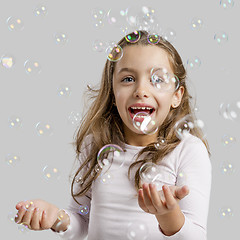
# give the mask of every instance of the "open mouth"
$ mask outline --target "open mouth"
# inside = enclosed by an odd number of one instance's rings
[[[152,116],[152,115],[155,111],[155,109],[154,108],[146,107],[129,107],[128,110],[130,114],[130,116],[133,120],[133,117],[138,113],[139,113],[135,119],[137,121],[142,122],[146,117],[151,116]],[[140,114],[141,111],[144,114]]]

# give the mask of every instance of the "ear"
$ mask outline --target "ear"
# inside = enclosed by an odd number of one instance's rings
[[[174,108],[178,107],[180,105],[184,92],[184,87],[182,86],[175,92],[174,92],[172,100],[172,102],[171,106]]]

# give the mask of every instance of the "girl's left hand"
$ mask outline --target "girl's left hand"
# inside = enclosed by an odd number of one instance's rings
[[[144,183],[142,187],[142,189],[139,189],[138,196],[138,201],[139,205],[145,212],[156,215],[163,215],[171,212],[176,209],[175,208],[179,206],[178,203],[179,201],[189,194],[189,189],[186,185],[182,187],[174,186],[169,186],[165,185],[163,186],[161,191],[157,191],[156,187],[154,184],[150,183],[151,184]]]

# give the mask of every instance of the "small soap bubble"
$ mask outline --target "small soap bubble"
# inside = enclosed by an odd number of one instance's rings
[[[158,126],[156,123],[156,122],[148,112],[145,112],[141,110],[140,113],[138,110],[133,110],[133,125],[136,129],[141,131],[142,133],[151,135],[152,134],[156,133],[157,129],[158,131]],[[138,112],[135,113],[135,111],[138,111]],[[151,110],[146,110],[149,111]]]
[[[94,8],[91,12],[92,19],[95,21],[102,20],[104,19],[106,15],[105,10],[98,8]]]
[[[231,135],[227,134],[224,134],[222,137],[222,141],[224,146],[229,146],[233,145],[236,141],[236,138]]]
[[[227,108],[228,104],[226,103],[221,103],[219,107],[219,115],[225,119],[227,120],[231,120],[231,119],[227,110]]]
[[[50,124],[43,122],[39,122],[36,124],[36,128],[35,126],[38,136],[52,136],[53,134],[53,130],[51,126],[50,125]]]
[[[155,9],[154,9],[150,7],[143,6],[141,9],[142,9],[143,16],[146,18],[153,18],[154,17],[156,13]]]
[[[100,52],[106,51],[107,47],[107,43],[105,41],[99,40],[97,39],[96,41],[95,39],[92,45],[92,49],[95,51]]]
[[[231,207],[229,207],[223,206],[225,207],[222,207],[219,209],[219,213],[220,217],[224,219],[229,218],[234,216],[233,212]]]
[[[55,181],[60,179],[60,173],[58,169],[55,166],[47,165],[43,168],[43,171],[42,169],[44,179],[46,179],[48,181]]]
[[[73,125],[74,125],[78,124],[81,120],[81,114],[80,113],[76,111],[72,111],[68,117],[68,122],[72,124]]]
[[[100,19],[101,20],[97,20],[93,22],[93,25],[95,29],[100,29],[104,27],[104,21]]]
[[[181,140],[189,135],[189,132],[194,129],[195,125],[193,120],[191,116],[191,115],[187,114],[189,115],[187,115],[178,121],[176,123],[174,127],[176,136]]]
[[[175,40],[176,36],[176,34],[175,30],[174,30],[170,28],[166,29],[163,33],[163,39],[164,39],[170,42],[171,43]]]
[[[232,101],[231,103],[227,104],[226,111],[229,118],[234,121],[240,121],[240,100],[236,100],[238,101]]]
[[[165,92],[173,91],[177,89],[179,85],[179,80],[177,76],[169,73],[166,68],[161,68],[163,67],[155,69],[156,68],[152,68],[151,71],[151,80],[153,85],[158,91]]]
[[[109,24],[113,26],[118,27],[120,28],[124,23],[125,25],[126,19],[126,10],[121,10],[118,8],[116,9],[110,9],[107,14],[107,19]]]
[[[59,96],[69,97],[71,94],[71,88],[67,85],[64,84],[60,86],[59,87],[57,91]]]
[[[48,13],[46,6],[42,5],[37,6],[34,10],[34,15],[37,16],[46,16]]]
[[[19,18],[18,17],[14,17],[10,16],[6,21],[8,28],[11,31],[22,31],[24,29],[24,25],[23,21]]]
[[[231,163],[227,161],[223,161],[220,166],[220,167],[222,174],[226,175],[230,175],[234,173],[235,172],[235,168],[232,163]]]
[[[8,165],[13,166],[18,165],[20,162],[21,161],[19,156],[18,156],[14,154],[9,153],[9,154],[6,155],[5,160]]]
[[[89,212],[89,207],[86,205],[80,205],[78,211],[79,214],[82,215],[87,215]]]
[[[135,6],[130,6],[132,7],[128,7],[126,11],[126,20],[128,24],[129,25],[134,28],[138,27],[137,26],[137,19],[139,16],[143,16],[142,10],[139,7]]]
[[[228,37],[227,33],[226,33],[222,31],[219,32],[214,35],[214,40],[219,44],[223,44],[227,43],[228,39]]]
[[[8,124],[9,122],[9,127],[12,128],[17,129],[21,127],[22,127],[22,121],[20,117],[14,115],[10,117],[9,116]]]
[[[38,61],[32,60],[26,60],[25,64],[24,62],[24,66],[26,73],[27,73],[31,75],[35,74],[39,74],[41,71],[41,66]]]
[[[112,183],[113,178],[113,174],[109,173],[107,173],[103,175],[99,178],[99,181],[103,184],[108,184]]]
[[[68,43],[68,37],[66,33],[56,33],[54,36],[56,44],[59,45],[64,45]]]
[[[157,34],[148,34],[147,39],[150,44],[157,44],[160,40],[161,39],[159,35]]]
[[[177,175],[177,179],[178,185],[184,186],[182,185],[187,185],[187,181],[188,179],[187,175],[184,171],[180,171]]]
[[[6,54],[2,56],[1,59],[1,65],[5,68],[10,69],[14,66],[15,62],[15,60],[14,56],[7,54]]]
[[[224,9],[229,9],[233,7],[234,5],[234,1],[232,0],[220,0],[220,6]]]
[[[21,224],[18,224],[18,231],[23,234],[29,234],[30,230],[27,224],[23,223],[19,223]]]
[[[9,222],[16,223],[15,220],[16,217],[17,219],[18,215],[16,212],[10,211],[8,214],[8,219],[11,221]]]
[[[117,162],[117,160],[123,151],[123,150],[120,146],[113,144],[107,144],[100,149],[97,156],[97,161],[98,163],[97,168],[99,168],[103,170],[102,172],[102,176],[112,167],[111,170],[114,170],[112,166],[113,160],[114,161],[116,162],[115,167],[117,169],[120,167],[122,167],[124,163],[122,159],[121,162]]]
[[[191,69],[195,69],[199,68],[201,64],[201,60],[196,56],[193,57],[188,59],[187,60],[187,66]]]
[[[131,33],[126,35],[125,37],[126,41],[130,42],[131,43],[136,43],[141,37],[141,33],[139,31],[135,31]]]
[[[203,26],[203,21],[199,18],[193,18],[191,22],[191,26],[193,30],[200,30]]]
[[[126,231],[127,237],[128,240],[145,240],[149,239],[149,231],[147,226],[143,221],[137,220],[136,221],[128,223]]]
[[[106,50],[107,55],[107,59],[114,62],[118,61],[122,58],[123,54],[123,49],[120,47],[122,46],[116,45],[112,46],[109,46]]]

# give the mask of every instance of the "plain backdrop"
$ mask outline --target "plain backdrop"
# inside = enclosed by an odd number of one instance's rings
[[[1,216],[0,220],[1,232],[1,239],[37,239],[59,239],[52,231],[31,231],[27,234],[20,233],[17,225],[8,219],[9,212],[14,212],[16,203],[23,200],[40,198],[50,202],[61,208],[66,207],[70,196],[70,187],[68,178],[74,162],[75,156],[74,150],[71,144],[77,125],[69,122],[68,118],[72,110],[81,113],[83,109],[83,94],[89,83],[92,87],[100,82],[102,72],[106,59],[106,53],[93,51],[92,45],[95,40],[110,41],[118,41],[122,36],[120,29],[110,25],[106,22],[103,28],[97,29],[93,23],[91,11],[98,7],[106,12],[111,8],[116,10],[146,6],[155,9],[157,19],[163,30],[171,28],[175,30],[176,37],[173,43],[187,68],[188,76],[191,87],[198,109],[197,115],[205,124],[205,128],[212,155],[212,188],[208,220],[208,240],[238,239],[239,195],[239,144],[240,122],[239,115],[236,121],[225,119],[219,113],[220,103],[227,103],[239,99],[239,45],[240,37],[238,25],[240,21],[240,2],[236,0],[233,7],[228,9],[223,9],[219,0],[203,1],[190,0],[146,1],[141,0],[123,1],[108,0],[104,1],[94,1],[54,0],[48,1],[10,0],[1,2],[0,13],[0,55],[11,54],[15,60],[14,66],[9,70],[0,65],[0,81],[1,85],[0,98],[0,161]],[[61,178],[57,181],[46,181],[43,177],[43,169],[48,163],[59,169]],[[34,59],[40,63],[42,70],[40,74],[27,74],[24,68],[24,62],[29,59]],[[21,31],[10,31],[6,22],[10,16],[21,18],[25,28]],[[48,122],[52,128],[52,136],[38,136],[36,129],[37,122]],[[222,30],[228,34],[228,42],[219,45],[214,39],[214,35]],[[68,41],[65,45],[57,45],[53,35],[60,31],[67,35]],[[14,115],[20,117],[23,125],[19,128],[9,128],[9,118]],[[187,60],[196,56],[202,61],[198,68],[192,69],[187,66]],[[34,16],[34,9],[40,4],[45,6],[48,12],[46,16]],[[20,157],[19,164],[13,165],[6,164],[6,157],[9,153]],[[71,90],[70,96],[58,96],[58,88],[65,83]],[[199,18],[204,22],[201,29],[194,31],[191,27],[192,18]],[[236,171],[225,175],[221,167],[226,162],[231,164]],[[222,139],[225,134],[234,137],[236,142],[225,145]],[[230,208],[233,216],[221,217],[221,207]]]

